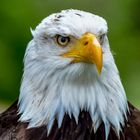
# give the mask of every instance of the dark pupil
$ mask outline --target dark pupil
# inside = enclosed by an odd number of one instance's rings
[[[66,37],[61,37],[61,42],[64,43],[68,40],[67,39]]]

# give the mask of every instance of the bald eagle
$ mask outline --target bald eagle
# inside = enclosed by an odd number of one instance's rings
[[[33,38],[29,43],[26,50],[24,61],[24,70],[19,98],[9,109],[0,115],[0,140],[140,140],[140,112],[132,105],[127,100],[126,95],[120,79],[118,70],[115,64],[114,59],[110,50],[107,34],[108,27],[105,19],[96,15],[82,11],[69,9],[71,10],[64,10],[59,13],[52,14],[46,18],[37,26],[35,30],[31,30]]]

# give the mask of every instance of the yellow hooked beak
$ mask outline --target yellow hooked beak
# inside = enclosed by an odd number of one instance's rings
[[[63,54],[62,53],[62,57],[69,58],[74,58],[72,62],[72,63],[83,62],[95,64],[97,68],[99,74],[101,73],[102,69],[103,62],[102,49],[100,44],[98,40],[95,35],[90,33],[85,33],[87,34],[84,34],[81,38],[77,40],[75,46],[74,46],[67,52]]]

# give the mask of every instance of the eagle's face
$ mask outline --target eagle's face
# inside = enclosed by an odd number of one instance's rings
[[[112,126],[118,135],[124,122],[124,116],[126,115],[127,107],[127,102],[124,89],[121,83],[117,68],[114,61],[112,54],[111,54],[107,37],[107,22],[102,18],[93,14],[77,10],[66,10],[59,13],[53,14],[46,18],[38,25],[34,31],[32,31],[33,37],[32,41],[28,45],[25,56],[24,63],[24,71],[19,100],[19,113],[21,114],[20,121],[29,121],[29,127],[34,127],[44,125],[48,125],[48,133],[52,126],[54,119],[58,119],[58,125],[60,128],[66,112],[70,116],[74,116],[76,122],[78,123],[78,117],[81,110],[88,111],[92,119],[95,133],[101,123],[104,122],[106,131],[106,136],[108,136],[110,126]]]
[[[74,77],[79,75],[86,71],[86,73],[90,73],[90,69],[92,74],[100,75],[104,71],[104,67],[105,63],[109,63],[108,62],[107,58],[110,57],[110,62],[113,61],[109,48],[107,37],[107,25],[106,21],[102,18],[98,16],[88,13],[76,10],[67,10],[60,13],[54,14],[50,16],[43,20],[41,24],[33,31],[32,31],[34,38],[33,40],[36,45],[30,45],[28,53],[29,56],[33,57],[29,59],[36,59],[39,61],[40,65],[43,69],[50,67],[50,71],[56,71],[52,74],[54,74],[61,70],[62,73],[63,69],[71,78],[72,74]],[[106,54],[108,57],[105,57]]]

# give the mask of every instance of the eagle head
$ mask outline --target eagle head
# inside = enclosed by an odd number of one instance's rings
[[[76,122],[78,123],[79,112],[83,110],[89,112],[93,123],[93,127],[95,132],[103,121],[107,137],[111,126],[112,126],[118,135],[124,122],[127,110],[127,102],[124,89],[120,80],[119,74],[112,55],[111,53],[107,36],[107,32],[108,28],[105,19],[96,15],[86,12],[78,10],[65,10],[58,13],[52,14],[46,18],[37,26],[35,30],[32,30],[33,39],[30,41],[26,50],[24,62],[24,73],[20,91],[19,102],[19,113],[21,114],[20,121],[29,122],[29,128],[43,125],[47,125],[48,129],[48,133],[52,126],[55,119],[57,119],[59,128],[61,126],[64,115],[67,114],[74,117]]]

